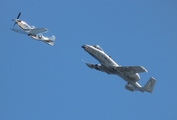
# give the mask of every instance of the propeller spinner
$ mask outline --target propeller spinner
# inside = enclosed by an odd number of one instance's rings
[[[17,18],[18,20],[21,14],[21,13],[20,11],[16,19],[12,19],[12,21],[15,21],[14,26],[13,24],[13,28],[16,24],[16,22]]]

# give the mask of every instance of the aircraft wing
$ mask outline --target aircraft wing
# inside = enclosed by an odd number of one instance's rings
[[[44,33],[48,31],[46,28],[37,28],[33,29],[26,29],[23,31],[30,31],[27,33],[32,34],[40,34]]]
[[[12,31],[23,34],[28,35],[28,32],[26,32],[21,29],[17,29],[11,28]]]
[[[103,72],[103,70],[101,64],[96,64],[88,63],[83,60],[82,60],[89,68],[98,70]]]
[[[116,69],[122,72],[132,73],[133,75],[135,73],[148,72],[143,66],[119,66],[121,67],[116,67]]]
[[[89,68],[93,69],[93,68],[97,70],[102,71],[101,68],[101,64],[97,64],[85,63]]]

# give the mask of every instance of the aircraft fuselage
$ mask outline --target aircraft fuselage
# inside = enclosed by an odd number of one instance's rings
[[[35,29],[29,25],[25,22],[20,20],[15,20],[15,21],[20,28],[24,30],[27,29]]]
[[[83,45],[82,48],[92,56],[100,62],[102,67],[101,66],[102,70],[103,71],[109,74],[115,74],[119,76],[129,83],[136,85],[137,87],[141,87],[137,82],[140,78],[139,74],[138,73],[132,74],[128,74],[127,72],[123,71],[119,71],[114,69],[115,67],[119,67],[119,65],[109,56],[103,51],[98,49],[93,46],[87,45]]]

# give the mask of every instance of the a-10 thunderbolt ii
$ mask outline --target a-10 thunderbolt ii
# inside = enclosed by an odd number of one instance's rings
[[[127,84],[125,86],[126,89],[133,92],[133,91],[137,90],[138,91],[144,92],[145,91],[151,93],[152,93],[153,89],[155,85],[156,81],[153,77],[150,77],[150,78],[144,86],[142,87],[138,82],[140,79],[140,77],[138,73],[144,72],[148,72],[147,71],[144,67],[140,66],[121,66],[119,65],[98,46],[100,45],[93,45],[95,46],[87,45],[83,45],[82,48],[92,56],[100,62],[100,64],[95,64],[87,63],[85,62],[88,67],[93,68],[100,71],[105,72],[109,74],[115,74],[119,76],[127,82]]]
[[[45,42],[46,43],[49,45],[53,46],[54,45],[55,37],[53,34],[50,38],[43,36],[43,32],[44,33],[48,31],[46,28],[36,28],[33,26],[28,25],[25,21],[20,20],[19,18],[21,14],[21,12],[20,12],[17,17],[16,19],[12,19],[12,21],[15,21],[14,25],[13,24],[13,28],[11,28],[12,31],[20,33],[27,35],[36,40]],[[22,29],[15,29],[14,27],[16,24]]]

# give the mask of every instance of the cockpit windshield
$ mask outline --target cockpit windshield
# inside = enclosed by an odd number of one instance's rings
[[[102,51],[103,51],[99,45],[95,45],[92,47],[94,47]]]

